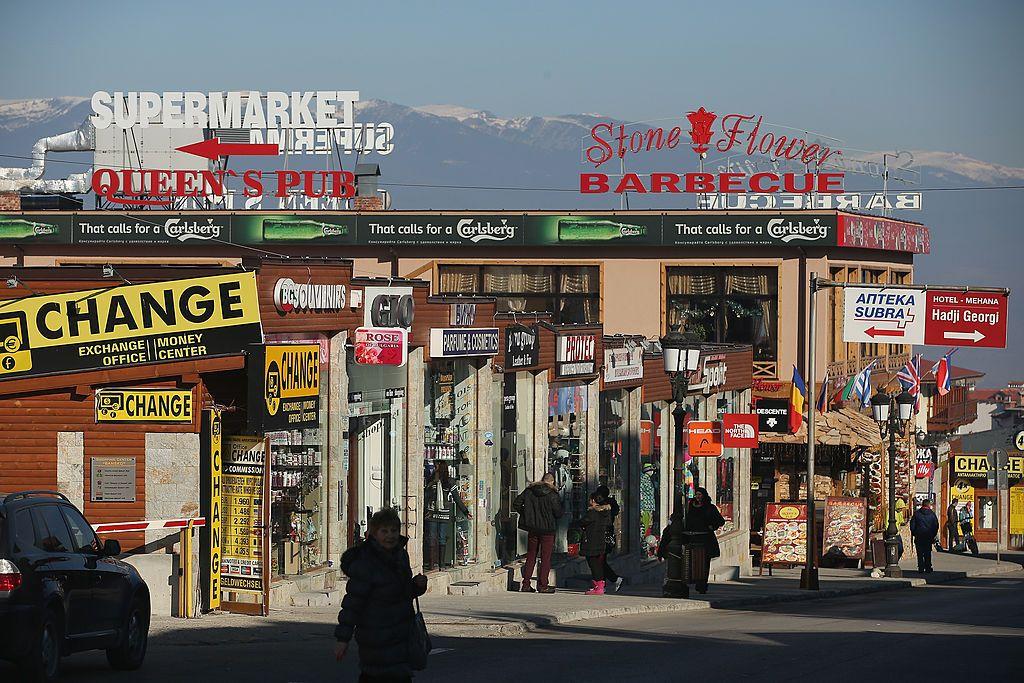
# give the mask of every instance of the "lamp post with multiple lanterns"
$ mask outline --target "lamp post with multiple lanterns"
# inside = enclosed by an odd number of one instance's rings
[[[888,522],[884,535],[886,559],[885,576],[890,577],[902,577],[902,571],[898,563],[899,531],[896,520],[896,497],[895,484],[896,476],[897,435],[905,433],[906,428],[913,416],[915,398],[905,390],[895,397],[880,390],[871,399],[872,414],[879,427],[881,438],[889,437],[888,456],[889,454]]]

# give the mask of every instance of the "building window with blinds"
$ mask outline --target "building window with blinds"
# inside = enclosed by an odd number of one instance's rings
[[[778,277],[775,268],[690,268],[678,267],[667,270],[667,311],[669,327],[678,324],[681,332],[688,333],[693,340],[723,343],[747,343],[753,345],[754,361],[777,361]]]
[[[599,266],[467,265],[439,265],[439,295],[468,295],[496,297],[498,313],[547,313],[557,323],[587,324],[600,322],[600,285]]]

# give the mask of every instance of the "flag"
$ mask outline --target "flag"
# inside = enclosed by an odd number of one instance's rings
[[[833,403],[847,401],[851,398],[855,382],[857,375],[852,375],[848,380],[844,386],[838,388],[836,395],[833,399]]]
[[[951,364],[950,357],[958,350],[954,348],[949,350],[933,367],[931,371],[936,376],[937,388],[940,397],[949,393],[951,389]]]
[[[822,413],[826,412],[827,409],[830,404],[828,394],[830,387],[830,378],[827,370],[823,380],[820,393],[817,399],[816,408],[817,412]]]
[[[789,421],[790,433],[797,433],[802,422],[802,416],[806,395],[806,386],[795,365],[793,369],[792,385],[789,409]]]
[[[921,356],[917,355],[912,357],[901,370],[897,373],[897,377],[904,390],[915,398],[915,413],[919,411],[920,389],[920,364]]]
[[[871,384],[871,373],[873,366],[877,363],[877,359],[866,366],[856,377],[854,381],[853,392],[861,401],[861,407],[866,407],[870,404]]]

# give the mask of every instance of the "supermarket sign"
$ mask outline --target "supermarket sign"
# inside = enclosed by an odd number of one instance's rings
[[[792,134],[792,129],[779,129],[765,123],[763,115],[734,113],[720,115],[701,107],[689,113],[676,126],[645,128],[610,122],[601,122],[592,126],[589,144],[583,151],[583,160],[595,170],[579,174],[579,191],[584,194],[635,192],[639,194],[651,193],[736,194],[744,193],[843,194],[843,172],[821,170],[827,163],[833,167],[844,154],[841,150],[803,136]],[[739,155],[767,157],[786,163],[790,162],[803,166],[806,172],[788,172],[768,171],[751,173],[727,171],[715,173],[656,172],[647,174],[618,173],[618,163],[611,175],[601,170],[607,162],[617,159],[633,163],[633,159],[648,153],[675,149],[688,146],[702,159],[710,153],[727,156]]]
[[[242,162],[245,157],[264,158],[286,155],[389,154],[393,151],[394,127],[389,123],[356,124],[355,113],[358,91],[227,91],[223,92],[163,91],[95,92],[91,99],[92,121],[105,144],[98,145],[91,189],[107,203],[129,207],[180,205],[182,200],[205,200],[222,204],[225,198],[239,194],[251,209],[267,196],[278,198],[283,209],[300,197],[310,203],[310,209],[341,208],[337,201],[355,196],[355,178],[353,172],[340,170],[267,169]],[[126,136],[146,140],[149,127],[168,131],[157,144],[179,145],[165,151],[166,167],[136,169],[104,166],[103,161],[117,151],[117,139]],[[233,169],[217,168],[217,160],[232,157]],[[231,132],[229,140],[221,131]]]

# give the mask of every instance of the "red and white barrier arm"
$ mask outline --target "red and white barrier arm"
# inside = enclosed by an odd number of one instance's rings
[[[157,520],[104,523],[93,525],[93,530],[98,533],[134,532],[156,530],[180,530],[187,527],[190,520],[193,527],[204,527],[206,521],[203,517],[187,519]]]

